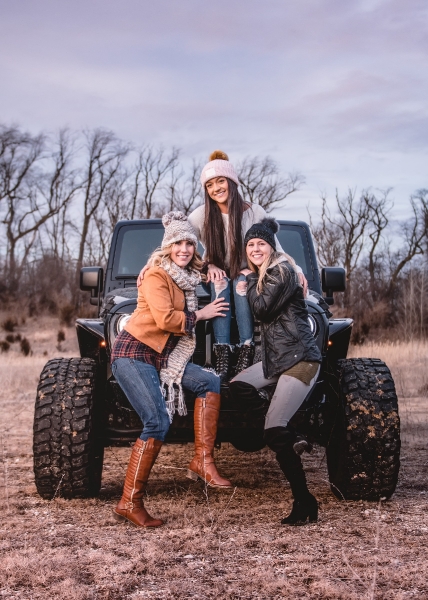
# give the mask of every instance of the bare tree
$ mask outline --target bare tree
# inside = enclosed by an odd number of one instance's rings
[[[119,220],[127,218],[129,207],[129,184],[128,186],[129,175],[126,169],[122,166],[117,172],[106,190],[99,209],[94,215],[94,226],[91,237],[88,241],[88,260],[98,263],[102,263],[107,261],[109,249],[113,231],[115,226]]]
[[[410,198],[410,202],[413,213],[413,217],[402,225],[402,232],[404,244],[400,250],[392,256],[391,263],[391,270],[389,284],[387,292],[388,296],[392,298],[394,294],[400,274],[406,266],[415,256],[423,254],[426,249],[428,230],[428,189],[420,189]]]
[[[308,212],[309,219],[312,233],[316,245],[318,258],[322,267],[340,265],[344,264],[344,241],[339,227],[332,217],[327,202],[325,195],[322,196],[322,208],[319,222],[314,225],[312,213]]]
[[[19,132],[16,132],[12,152],[3,154],[2,173],[4,177],[2,184],[4,195],[5,207],[2,216],[7,241],[6,278],[10,292],[15,292],[24,266],[34,245],[42,227],[70,201],[76,190],[69,168],[70,157],[69,148],[69,139],[66,132],[60,132],[57,150],[49,154],[45,149],[46,139],[40,136],[31,137],[25,134],[19,143]]]
[[[256,157],[247,157],[238,165],[237,170],[244,198],[248,202],[260,204],[269,213],[273,208],[277,208],[289,195],[298,190],[305,181],[303,175],[297,172],[290,173],[285,177],[281,177],[277,163],[269,156],[264,158]]]
[[[368,268],[370,283],[370,289],[371,299],[374,304],[379,298],[377,280],[377,271],[376,267],[381,257],[379,249],[383,234],[389,224],[388,214],[394,205],[388,197],[391,189],[380,191],[380,198],[369,191],[363,192],[362,198],[369,210],[369,228],[368,235],[370,242],[368,253]]]
[[[158,193],[163,187],[168,176],[177,169],[178,161],[180,150],[174,147],[168,154],[163,148],[157,149],[151,146],[146,146],[138,151],[137,158],[131,177],[132,182],[131,198],[129,216],[130,219],[139,218],[152,218],[157,210],[159,204],[163,204],[163,201],[158,198]]]
[[[76,267],[76,279],[78,279],[84,257],[91,224],[111,185],[122,166],[123,162],[129,151],[129,147],[125,145],[117,138],[113,132],[101,129],[96,129],[89,132],[85,132],[87,156],[81,183],[81,188],[83,193],[82,210],[82,219],[80,228],[79,245]]]
[[[60,207],[42,226],[40,232],[40,242],[44,252],[48,251],[54,258],[71,260],[71,248],[69,242],[69,234],[72,223],[72,218],[69,214],[69,208],[81,185],[78,180],[78,169],[72,165],[75,159],[75,137],[67,128],[59,131],[58,138],[55,143],[56,147],[53,151],[53,157],[55,165],[53,176],[50,181],[49,192],[52,197],[57,197],[57,202]]]
[[[1,201],[7,199],[9,203],[13,202],[16,196],[18,197],[26,179],[36,163],[41,160],[43,154],[45,143],[45,135],[32,136],[30,133],[23,132],[17,127],[6,127],[0,124],[0,207]]]
[[[337,222],[338,227],[342,235],[344,243],[344,265],[348,282],[350,283],[353,272],[356,268],[364,247],[365,236],[370,220],[370,209],[363,196],[357,201],[355,191],[349,189],[347,195],[341,199],[336,191],[336,203],[339,215]],[[344,297],[345,301],[345,305],[349,305],[351,300],[351,289],[349,284]]]
[[[189,174],[186,176],[183,170],[179,170],[175,165],[171,170],[169,180],[166,186],[166,194],[169,210],[179,210],[186,214],[190,214],[196,207],[202,203],[203,199],[203,195],[200,180],[200,175],[203,165],[199,162],[193,161],[192,168]]]
[[[337,212],[333,217],[327,206],[327,200],[325,196],[322,197],[322,203],[321,224],[313,229],[317,245],[324,262],[328,259],[332,259],[334,264],[339,258],[346,271],[347,287],[344,297],[344,306],[349,306],[351,299],[351,289],[350,285],[353,273],[357,266],[364,247],[365,236],[370,220],[370,209],[365,200],[364,195],[357,201],[355,191],[349,189],[346,197],[340,198],[337,190],[335,198]]]

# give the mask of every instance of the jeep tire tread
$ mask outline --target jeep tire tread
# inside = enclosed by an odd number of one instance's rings
[[[339,403],[336,420],[327,449],[327,460],[331,489],[338,498],[353,500],[369,500],[388,499],[394,492],[397,482],[400,463],[400,424],[398,412],[398,403],[394,383],[389,369],[384,362],[377,359],[356,358],[338,360],[338,397]]]
[[[35,407],[33,448],[35,481],[38,493],[45,499],[51,499],[58,496],[69,498],[91,497],[98,494],[101,484],[103,457],[103,447],[97,436],[97,402],[98,370],[96,361],[88,358],[57,358],[47,362],[40,376]]]

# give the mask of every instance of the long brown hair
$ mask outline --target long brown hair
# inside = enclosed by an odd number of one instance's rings
[[[218,205],[209,195],[205,187],[205,212],[204,227],[206,242],[206,258],[208,262],[213,264],[225,271],[225,260],[226,254],[225,239],[226,237],[229,248],[230,264],[229,266],[231,279],[235,279],[238,275],[241,269],[243,253],[242,219],[245,208],[245,204],[241,195],[239,194],[237,184],[229,178],[226,178],[228,182],[228,200],[229,228],[226,236],[225,234],[222,214]]]

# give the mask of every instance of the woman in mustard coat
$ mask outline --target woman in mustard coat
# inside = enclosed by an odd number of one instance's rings
[[[220,379],[216,374],[190,362],[196,345],[194,329],[197,320],[225,316],[229,305],[222,299],[218,299],[199,310],[195,290],[201,280],[200,269],[203,263],[196,252],[197,238],[186,216],[179,212],[171,212],[163,217],[165,232],[161,248],[153,253],[149,268],[139,289],[137,307],[124,329],[115,340],[111,358],[113,374],[143,423],[143,431],[133,447],[126,475],[122,498],[114,510],[114,516],[119,521],[127,520],[140,527],[158,527],[164,522],[150,516],[144,507],[143,495],[151,469],[158,455],[176,410],[181,414],[187,414],[182,388],[190,390],[196,394],[194,410],[195,442],[195,455],[189,466],[188,476],[193,479],[201,478],[210,487],[229,488],[231,483],[220,476],[214,463],[213,452],[220,406]]]

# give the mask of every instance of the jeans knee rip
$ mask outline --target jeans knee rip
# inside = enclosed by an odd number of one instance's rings
[[[214,283],[214,287],[216,296],[216,300],[218,298],[219,294],[225,290],[227,288],[228,284],[228,280],[225,278],[222,279],[218,281],[217,279]]]
[[[247,292],[247,281],[239,281],[236,286],[236,293],[240,296],[246,296]]]

